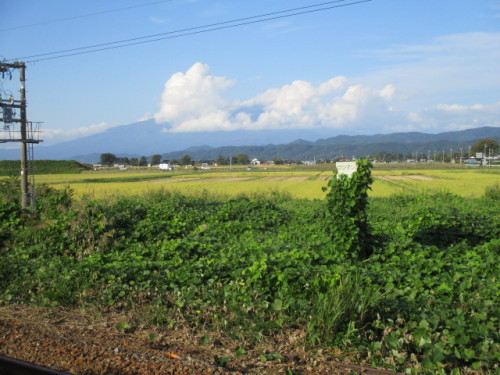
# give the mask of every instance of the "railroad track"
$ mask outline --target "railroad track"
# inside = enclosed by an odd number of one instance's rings
[[[0,356],[0,375],[71,375],[71,374],[44,367],[31,363],[3,356]]]

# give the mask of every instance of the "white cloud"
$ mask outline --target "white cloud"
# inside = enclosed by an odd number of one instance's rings
[[[434,131],[460,130],[483,126],[492,126],[496,127],[500,126],[500,101],[489,105],[477,104],[467,106],[455,104],[441,104],[422,110],[417,113],[413,112],[409,114],[406,129],[421,130],[436,130]]]
[[[233,81],[223,77],[209,75],[209,66],[196,62],[186,73],[176,73],[166,82],[159,110],[155,115],[155,120],[159,123],[168,123],[169,127],[164,131],[183,132],[247,129],[309,128],[316,127],[324,127],[343,128],[361,123],[376,113],[387,111],[387,106],[394,94],[394,87],[387,85],[380,89],[374,89],[358,84],[348,85],[348,78],[340,76],[332,78],[316,86],[306,81],[298,80],[279,88],[272,88],[244,102],[225,100],[222,95],[227,88],[232,85]]]
[[[149,18],[151,22],[159,24],[165,24],[167,21],[164,19],[158,17],[152,16]]]
[[[82,127],[71,129],[58,129],[44,128],[41,137],[44,141],[44,145],[48,145],[62,142],[84,137],[103,132],[117,125],[113,125],[105,122],[100,123],[91,125],[87,127]]]
[[[154,115],[156,122],[161,123],[169,122],[175,131],[195,131],[210,130],[214,121],[218,127],[225,127],[228,103],[222,97],[222,92],[234,83],[232,81],[222,77],[217,77],[209,75],[209,67],[201,63],[196,63],[185,73],[180,72],[175,74],[166,82],[160,105],[160,111]]]
[[[413,99],[418,98],[423,104],[432,105],[429,100],[436,100],[435,96],[451,101],[460,94],[466,96],[477,95],[485,98],[488,94],[490,102],[498,100],[498,87],[500,87],[500,47],[500,32],[473,32],[447,35],[435,38],[425,44],[399,45],[383,50],[366,52],[364,58],[373,60],[375,63],[382,62],[388,67],[376,70],[367,75],[357,78],[368,85],[379,85],[390,82],[398,88],[398,92],[408,98]]]
[[[140,122],[149,120],[154,118],[154,115],[152,113],[148,112],[146,113],[136,121],[139,122]]]
[[[500,85],[500,33],[478,33],[447,34],[423,44],[395,46],[383,51],[373,51],[367,57],[384,61],[386,68],[374,70],[368,75],[352,78],[337,76],[316,84],[303,80],[297,80],[283,86],[269,89],[247,100],[228,99],[224,97],[225,90],[236,82],[227,78],[211,75],[207,65],[196,63],[185,73],[176,73],[166,82],[159,110],[154,117],[158,123],[167,123],[165,131],[184,132],[248,129],[311,128],[322,127],[353,130],[370,133],[409,130],[434,131],[454,130],[482,126],[500,126],[500,97],[497,92]]]

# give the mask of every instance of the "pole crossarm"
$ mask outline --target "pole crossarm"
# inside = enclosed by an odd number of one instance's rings
[[[41,142],[43,142],[43,140],[27,139],[0,139],[0,143],[16,142],[21,143],[30,143],[37,144]]]
[[[4,63],[0,62],[0,72],[4,72],[8,70],[9,68],[14,69],[19,69],[26,66],[24,62],[22,62]]]
[[[23,105],[21,104],[12,104],[4,103],[0,102],[0,107],[5,108],[17,108],[19,109],[23,107]]]
[[[21,122],[21,119],[18,119],[14,118],[9,120],[2,118],[0,118],[0,121],[7,123],[17,122]]]

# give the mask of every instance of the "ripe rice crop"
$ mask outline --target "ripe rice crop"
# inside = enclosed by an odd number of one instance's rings
[[[46,175],[36,175],[36,183],[43,183],[62,188],[69,185],[78,197],[89,195],[99,197],[117,195],[132,195],[162,189],[192,195],[198,195],[206,192],[229,197],[244,194],[263,194],[274,191],[285,192],[296,198],[321,199],[325,196],[322,189],[333,175],[332,171],[287,170],[271,171],[259,170],[209,171],[177,170],[172,173],[144,172],[136,172],[132,171],[118,172]],[[487,188],[500,182],[500,169],[454,169],[392,169],[388,170],[374,169],[373,174],[375,181],[369,194],[373,197],[385,197],[401,193],[449,192],[466,197],[475,197],[482,196]]]

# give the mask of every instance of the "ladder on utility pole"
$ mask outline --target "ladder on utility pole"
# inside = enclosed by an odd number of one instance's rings
[[[27,171],[28,175],[29,197],[29,202],[33,212],[36,206],[35,185],[35,176],[34,153],[34,144],[30,142],[27,146]]]

